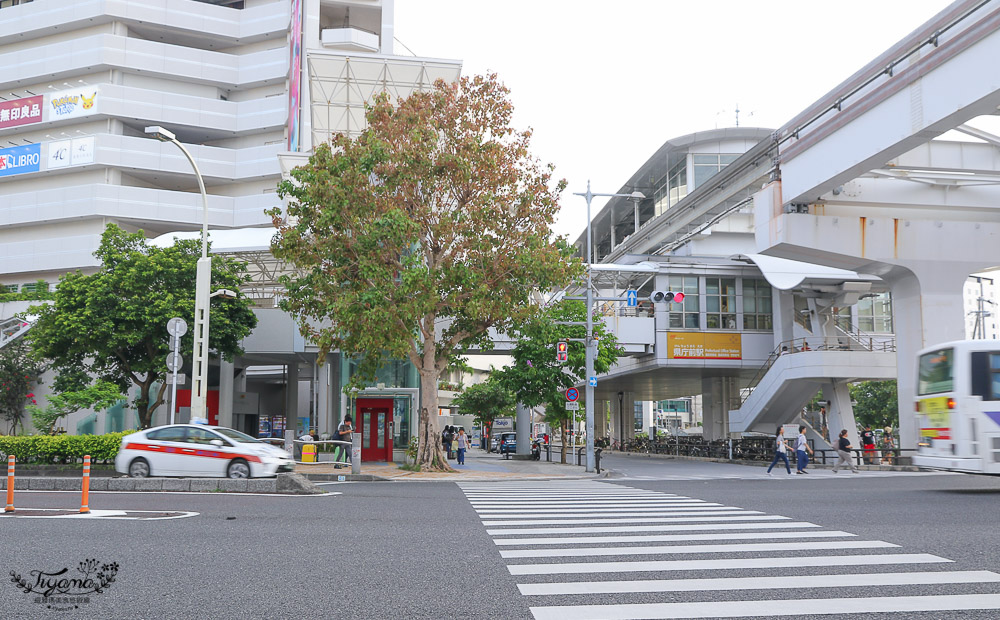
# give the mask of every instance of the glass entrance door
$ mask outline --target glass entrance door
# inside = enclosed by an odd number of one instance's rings
[[[362,461],[392,461],[393,431],[393,399],[357,399],[356,408],[357,431],[361,433]]]

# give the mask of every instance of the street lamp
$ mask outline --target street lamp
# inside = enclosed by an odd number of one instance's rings
[[[640,192],[636,191],[630,194],[613,193],[615,194],[591,193],[589,179],[586,193],[573,193],[576,195],[585,197],[587,205],[587,240],[586,323],[587,328],[585,352],[586,380],[585,396],[586,428],[586,453],[587,457],[586,472],[593,472],[595,468],[594,439],[594,385],[596,381],[594,374],[594,363],[596,355],[597,342],[593,337],[593,316],[592,265],[594,261],[592,246],[591,213],[591,206],[592,198],[596,196],[605,197],[622,197],[629,198],[638,202],[646,197]]]
[[[191,423],[207,423],[207,410],[206,406],[209,326],[209,290],[211,278],[211,259],[207,253],[208,230],[208,202],[204,182],[198,166],[189,152],[176,138],[175,134],[159,126],[147,126],[145,133],[165,142],[170,142],[177,146],[188,160],[194,170],[201,191],[203,207],[202,246],[201,258],[197,261],[193,339],[193,356],[191,418]]]

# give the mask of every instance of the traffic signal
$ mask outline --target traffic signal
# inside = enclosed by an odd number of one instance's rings
[[[564,363],[568,361],[568,342],[561,341],[557,343],[557,362]]]
[[[650,297],[650,301],[654,303],[668,302],[681,303],[686,295],[682,292],[660,291],[653,291]]]

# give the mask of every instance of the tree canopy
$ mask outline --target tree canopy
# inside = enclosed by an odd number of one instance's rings
[[[297,316],[303,334],[325,351],[337,350],[360,359],[359,371],[349,387],[357,387],[389,358],[408,359],[419,371],[422,383],[418,464],[429,469],[450,469],[441,450],[436,419],[438,377],[456,355],[473,346],[490,347],[489,329],[504,331],[532,315],[531,292],[563,287],[583,272],[565,239],[551,239],[551,228],[565,182],[552,183],[552,167],[540,164],[529,152],[531,132],[514,130],[508,90],[493,75],[464,78],[455,83],[437,82],[429,92],[417,92],[394,103],[383,93],[366,108],[367,128],[357,137],[334,135],[331,145],[319,145],[307,164],[296,169],[279,186],[279,195],[288,199],[287,212],[277,209],[270,211],[279,230],[272,253],[294,265],[298,273],[285,279],[286,295],[283,307]]]
[[[150,426],[153,412],[164,401],[166,369],[165,360],[169,347],[166,325],[170,318],[181,317],[193,326],[196,264],[201,255],[200,240],[178,240],[172,247],[160,248],[149,246],[143,232],[129,233],[111,223],[105,231],[96,254],[102,265],[92,276],[76,271],[61,278],[54,295],[54,302],[29,308],[38,318],[28,335],[37,357],[48,360],[67,377],[79,377],[82,370],[96,379],[114,383],[124,394],[132,383],[139,387],[139,396],[132,401],[143,427]],[[240,352],[240,343],[257,324],[248,299],[213,298],[210,314],[209,346],[227,359]],[[212,289],[225,288],[236,290],[247,280],[244,262],[216,255],[212,261]],[[182,353],[191,360],[192,334],[190,330],[182,340]],[[151,395],[153,384],[159,382],[159,389]],[[76,382],[72,389],[84,388]]]
[[[460,415],[473,415],[476,423],[490,426],[495,419],[513,414],[516,407],[516,397],[498,381],[494,374],[487,381],[469,386],[453,400],[452,405],[458,407]],[[488,441],[489,435],[484,436],[484,441]]]
[[[585,366],[586,352],[583,340],[586,334],[586,326],[560,324],[566,322],[582,322],[586,320],[586,306],[581,300],[564,300],[549,307],[541,314],[526,321],[513,331],[518,340],[512,353],[514,363],[500,371],[497,376],[499,381],[516,395],[518,401],[528,406],[544,405],[546,419],[551,426],[566,430],[568,422],[574,420],[574,413],[566,408],[565,390],[585,383]],[[598,374],[607,372],[623,352],[612,333],[607,330],[599,315],[594,315],[594,333],[598,339],[598,348],[593,370]],[[573,338],[568,344],[568,360],[564,364],[556,361],[556,342]],[[565,438],[563,444],[563,460],[565,463]]]
[[[23,427],[23,416],[26,406],[37,402],[32,388],[40,382],[40,376],[44,369],[44,365],[34,358],[28,342],[22,337],[0,348],[0,418],[8,423],[8,429],[11,434],[16,434],[19,425]]]
[[[898,406],[897,387],[895,379],[886,381],[865,381],[853,384],[849,386],[856,421],[862,426],[869,425],[876,428],[881,428],[887,426],[898,427]]]

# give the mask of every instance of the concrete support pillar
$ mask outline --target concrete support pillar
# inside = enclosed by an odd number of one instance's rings
[[[835,445],[842,429],[849,431],[847,436],[852,446],[857,450],[861,447],[859,434],[851,403],[848,382],[828,381],[822,387],[822,399],[828,401],[827,410],[827,416],[831,442]]]
[[[285,388],[285,411],[286,433],[290,431],[294,434],[297,429],[297,423],[299,399],[298,381],[299,371],[298,362],[292,362],[286,365],[286,374],[287,382]]]
[[[233,413],[234,385],[234,377],[235,369],[233,363],[221,359],[220,364],[219,396],[218,425],[232,428],[234,422]]]
[[[516,454],[521,455],[527,455],[531,454],[530,436],[532,416],[530,408],[518,402],[516,409]]]
[[[711,441],[728,438],[729,428],[729,421],[728,417],[730,409],[738,409],[740,405],[738,383],[736,377],[707,377],[702,379],[702,402],[703,436],[706,441]]]
[[[325,433],[333,434],[334,426],[334,409],[336,402],[336,395],[332,393],[331,376],[331,364],[328,363],[317,367],[317,390],[318,398],[317,421],[318,431],[321,435]]]
[[[237,373],[234,379],[234,392],[245,393],[247,390],[247,368],[240,368]]]
[[[794,299],[791,291],[784,291],[772,288],[773,331],[774,343],[774,348],[779,348],[781,342],[787,341],[794,338]]]
[[[605,401],[597,400],[594,405],[595,417],[595,439],[599,437],[609,438],[615,435],[612,433],[613,426],[613,421],[609,421],[608,416],[608,409]]]

